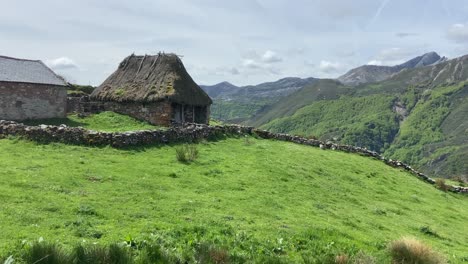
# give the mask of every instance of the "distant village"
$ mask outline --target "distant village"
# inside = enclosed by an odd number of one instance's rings
[[[210,116],[210,107],[212,100],[193,80],[186,70],[180,58],[174,54],[159,53],[155,55],[138,56],[133,54],[125,58],[118,66],[116,71],[112,74],[88,96],[75,98],[67,96],[68,84],[41,61],[0,56],[0,120],[12,120],[17,121],[56,118],[65,118],[69,112],[76,112],[82,114],[90,114],[105,111],[111,111],[143,120],[155,125],[168,126],[179,123],[194,123],[207,124]]]

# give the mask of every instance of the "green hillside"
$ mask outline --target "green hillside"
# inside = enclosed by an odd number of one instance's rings
[[[97,148],[55,144],[44,145],[13,138],[0,140],[0,159],[2,163],[0,193],[1,198],[0,211],[1,232],[0,241],[0,260],[10,255],[18,258],[22,243],[43,239],[70,247],[79,243],[104,245],[126,240],[139,245],[143,241],[163,246],[165,252],[181,260],[194,261],[194,249],[201,244],[215,245],[226,250],[234,263],[251,261],[270,262],[266,257],[297,263],[334,263],[334,257],[339,254],[371,256],[378,263],[391,263],[386,247],[388,243],[403,236],[413,236],[430,245],[453,263],[461,263],[468,258],[466,228],[468,220],[468,200],[466,196],[443,192],[407,173],[385,165],[380,161],[356,155],[276,141],[255,139],[250,137],[198,143],[199,158],[191,163],[177,162],[175,150],[181,146],[159,146],[121,150],[110,148]]]
[[[337,81],[321,80],[290,95],[260,112],[245,123],[272,131],[318,137],[323,140],[336,140],[343,143],[365,147],[382,153],[391,158],[401,160],[431,175],[439,177],[468,177],[467,157],[468,147],[468,88],[466,81],[468,77],[468,55],[435,65],[405,70],[379,83],[362,84],[354,87],[344,86]]]
[[[253,117],[245,122],[246,124],[258,127],[263,124],[267,123],[277,118],[292,115],[297,110],[314,102],[322,100],[329,100],[338,98],[340,94],[345,94],[349,92],[349,88],[345,87],[335,80],[323,79],[324,80],[319,80],[313,84],[305,87],[273,104],[262,109]]]
[[[346,144],[351,144],[359,146],[365,146],[378,151],[382,152],[389,146],[398,130],[398,115],[392,112],[392,108],[394,97],[389,96],[372,95],[374,96],[358,97],[343,96],[339,99],[318,101],[300,109],[293,116],[276,119],[262,127],[268,130],[277,132],[308,136],[313,135],[318,135],[323,140],[334,139]]]
[[[314,101],[290,115],[285,115],[265,124],[262,128],[275,132],[289,133],[310,136],[316,136],[323,140],[333,139],[343,143],[365,147],[384,153],[388,157],[404,161],[434,176],[444,177],[468,175],[468,163],[466,159],[468,147],[468,86],[464,82],[453,85],[443,85],[430,89],[424,86],[409,86],[404,92],[396,93],[382,93],[366,95],[341,95],[339,99]],[[397,105],[403,108],[406,113],[394,111]],[[372,85],[365,86],[378,89],[384,85]]]
[[[408,162],[419,166],[433,175],[468,175],[468,84],[461,83],[457,85],[439,87],[430,91],[425,91],[421,99],[418,100],[407,119],[402,123],[399,133],[390,147],[386,150],[385,154],[392,157],[397,157]]]

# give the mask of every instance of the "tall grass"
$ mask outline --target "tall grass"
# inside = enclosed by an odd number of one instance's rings
[[[79,264],[126,264],[133,263],[131,254],[128,249],[122,246],[116,244],[112,244],[107,247],[95,245],[89,246],[88,247],[81,245],[76,246],[74,249],[74,263]]]
[[[73,256],[66,251],[60,246],[58,244],[45,242],[37,242],[26,246],[23,252],[22,258],[26,263],[43,264],[56,264],[73,263]]]
[[[193,144],[184,144],[184,145],[176,147],[175,149],[176,153],[176,157],[179,162],[185,163],[189,163],[194,161],[198,158],[199,152],[197,146]]]
[[[430,247],[415,239],[406,237],[392,242],[389,246],[389,251],[393,261],[393,263],[398,264],[441,264],[446,263],[445,259],[441,255],[434,251]]]

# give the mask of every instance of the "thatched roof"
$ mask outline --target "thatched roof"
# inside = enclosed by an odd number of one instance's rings
[[[187,72],[182,62],[178,56],[174,54],[160,54],[155,55],[136,56],[132,54],[123,60],[116,71],[102,83],[99,87],[95,89],[91,95],[91,99],[106,101],[131,102],[152,102],[166,100],[182,104],[197,105],[202,106],[209,105],[213,102],[208,95],[196,84]]]

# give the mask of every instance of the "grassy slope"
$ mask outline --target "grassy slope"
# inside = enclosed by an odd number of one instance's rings
[[[118,150],[110,148],[93,148],[58,144],[42,145],[15,139],[0,139],[0,157],[2,168],[0,172],[0,220],[1,224],[0,256],[7,253],[24,239],[31,241],[43,236],[46,240],[74,244],[84,240],[102,243],[121,241],[130,235],[138,240],[151,236],[176,253],[186,252],[201,240],[225,246],[233,253],[247,255],[281,255],[291,260],[300,260],[302,254],[310,257],[343,252],[355,253],[362,250],[377,257],[381,264],[389,260],[384,252],[387,242],[405,235],[415,236],[432,245],[456,263],[467,256],[468,238],[465,231],[468,220],[468,199],[464,196],[444,193],[406,173],[389,167],[378,161],[356,155],[318,149],[289,143],[254,139],[231,139],[199,145],[200,159],[189,165],[176,162],[174,146],[155,147],[129,150]],[[437,236],[421,233],[420,228],[428,226]]]
[[[49,119],[41,120],[32,120],[24,122],[25,123],[31,125],[47,124],[48,125],[57,125],[64,124],[69,126],[76,127],[80,126],[85,128],[94,130],[98,131],[113,132],[120,132],[136,130],[155,129],[162,128],[150,124],[144,121],[140,121],[128,116],[112,112],[103,112],[101,113],[92,115],[85,117],[79,117],[76,115],[70,115],[66,118]]]

